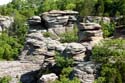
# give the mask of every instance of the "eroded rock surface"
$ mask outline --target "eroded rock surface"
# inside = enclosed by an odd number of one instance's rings
[[[12,27],[12,25],[14,21],[13,17],[5,16],[1,16],[0,14],[0,32],[7,30],[11,25]]]
[[[75,68],[74,66],[73,75],[79,78],[82,83],[93,83],[98,72],[97,70],[99,69],[100,65],[101,64],[97,64],[93,62],[89,61],[87,62],[83,62],[79,63]]]
[[[9,76],[13,77],[12,78],[11,83],[19,83],[17,82],[22,81],[24,83],[32,83],[36,80],[35,75],[36,75],[38,70],[40,69],[40,65],[38,64],[37,64],[30,62],[26,61],[28,62],[24,61],[26,62],[22,61],[1,61],[0,64],[0,77]]]

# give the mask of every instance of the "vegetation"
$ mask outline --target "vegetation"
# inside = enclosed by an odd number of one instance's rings
[[[18,40],[16,38],[10,37],[6,34],[4,32],[1,36],[0,34],[0,59],[4,59],[9,60],[16,59],[19,53],[21,48],[22,48],[22,45],[18,43]]]
[[[56,54],[55,58],[56,62],[56,65],[61,68],[70,67],[68,66],[73,66],[73,59],[70,57],[65,57],[59,53],[57,51]]]
[[[103,32],[103,37],[106,38],[104,37],[108,37],[112,36],[115,30],[115,24],[111,23],[106,23],[108,24],[102,23],[101,24]]]
[[[77,42],[78,40],[78,33],[77,35],[78,31],[78,28],[76,27],[74,27],[72,31],[67,31],[64,33],[60,35],[60,41],[63,43],[67,42],[68,43],[73,42]]]
[[[119,24],[124,26],[125,28],[125,0],[12,0],[9,4],[1,6],[0,7],[0,14],[3,15],[8,15],[14,17],[14,23],[8,31],[2,32],[2,35],[0,35],[0,59],[8,60],[12,60],[17,59],[18,55],[23,47],[28,28],[26,25],[26,20],[30,17],[34,15],[37,15],[43,12],[49,11],[53,9],[62,10],[74,10],[79,12],[81,17],[90,16],[88,15],[99,16],[111,16],[109,17],[123,16],[123,19],[118,22],[120,22]],[[100,77],[94,82],[97,83],[121,83],[125,82],[125,61],[124,63],[125,55],[125,48],[124,46],[125,40],[109,40],[103,42],[97,46],[95,46],[92,52],[92,57],[94,61],[102,63],[102,64],[100,72]],[[54,82],[57,83],[80,83],[78,79],[76,77],[72,80],[69,79],[69,74],[70,74],[72,70],[73,60],[69,57],[64,57],[59,54],[57,54],[56,58],[55,56],[56,62],[56,66],[57,66],[63,69],[61,71],[60,78]],[[77,31],[75,28],[74,31],[65,33],[60,36],[61,38],[60,42],[76,42],[78,39],[77,35]],[[116,26],[113,24],[102,24],[104,34],[103,37],[108,37],[112,35]],[[5,78],[0,79],[0,83],[8,83],[9,79],[5,77]],[[44,33],[44,36],[49,37],[50,33],[46,32],[48,33]]]
[[[94,82],[97,83],[123,83],[125,81],[124,77],[125,73],[125,61],[124,63],[125,57],[125,49],[124,44],[125,46],[125,40],[117,39],[113,39],[115,40],[109,40],[105,41],[101,44],[95,47],[94,48],[92,52],[92,56],[94,61],[99,62],[103,63],[102,64],[100,72],[100,77]]]
[[[73,67],[73,59],[70,57],[65,57],[60,54],[61,53],[56,53],[55,59],[56,61],[56,66],[60,67],[62,69],[58,80],[57,80],[52,83],[80,83],[80,79],[79,81],[78,78],[69,79],[69,77],[71,73],[73,70],[72,65]]]
[[[12,78],[10,76],[6,76],[2,78],[0,78],[0,83],[9,83],[10,82]]]

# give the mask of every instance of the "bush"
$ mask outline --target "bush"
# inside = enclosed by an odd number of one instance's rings
[[[124,44],[125,46],[125,40],[119,39],[112,39],[114,40],[109,40],[105,41],[98,45],[93,48],[92,52],[92,56],[93,60],[101,62],[103,62],[103,63],[108,61],[111,60],[109,61],[113,60],[116,61],[123,58],[120,57],[125,57],[125,49]]]
[[[107,24],[101,23],[102,28],[103,32],[103,37],[109,37],[113,35],[115,29],[115,25],[113,23]]]
[[[77,42],[78,41],[78,37],[77,33],[78,31],[77,27],[74,27],[73,31],[68,31],[60,35],[60,40],[62,43],[66,43],[64,42],[68,43],[73,42]]]
[[[65,68],[64,67],[62,71],[59,79],[53,82],[54,83],[80,83],[80,80],[77,78],[76,77],[71,80],[70,78],[69,80],[69,76],[73,69],[74,68],[68,67]]]
[[[125,77],[124,79],[125,73],[125,61],[124,63],[125,59],[125,40],[119,39],[114,39],[112,40],[108,40],[103,42],[99,45],[93,48],[92,52],[92,56],[93,60],[95,60],[97,62],[101,62],[102,64],[100,71],[100,77],[97,77],[99,78],[95,80],[95,83],[121,83],[125,82]]]
[[[57,66],[62,68],[72,66],[73,64],[73,59],[69,57],[65,57],[59,53],[57,52],[55,57],[56,63]]]
[[[10,60],[15,59],[17,58],[20,51],[22,47],[22,45],[18,43],[18,40],[16,38],[10,37],[6,34],[4,32],[1,36],[0,34],[0,59]]]
[[[12,78],[10,76],[6,76],[2,78],[0,78],[0,83],[9,83],[10,82]]]
[[[49,32],[44,32],[43,35],[45,37],[51,37],[51,33]]]

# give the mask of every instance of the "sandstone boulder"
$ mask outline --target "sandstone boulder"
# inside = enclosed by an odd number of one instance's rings
[[[78,55],[76,54],[84,53],[86,50],[86,48],[82,45],[79,43],[69,43],[66,47],[64,51],[64,55]]]
[[[87,62],[82,62],[77,65],[74,69],[73,71],[73,75],[78,77],[80,79],[81,83],[93,83],[94,81],[96,76],[95,76],[97,72],[97,70],[98,66],[100,65],[93,62],[89,61]]]

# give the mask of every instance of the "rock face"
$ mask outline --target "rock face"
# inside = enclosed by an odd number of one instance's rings
[[[97,65],[94,63],[86,60],[85,58],[88,57],[88,53],[92,50],[92,47],[102,39],[103,39],[102,34],[101,26],[99,24],[93,23],[78,23],[77,17],[78,13],[79,12],[66,10],[66,11],[53,10],[48,12],[43,13],[39,16],[34,16],[27,20],[30,28],[29,27],[29,32],[26,37],[25,46],[19,57],[20,61],[4,62],[0,62],[0,77],[3,77],[4,75],[8,75],[12,76],[13,79],[11,83],[19,83],[16,81],[20,80],[24,83],[36,83],[36,78],[38,82],[39,73],[41,73],[37,71],[41,69],[45,70],[51,68],[56,64],[55,59],[55,52],[57,51],[61,53],[64,57],[68,57],[71,56],[74,60],[76,65],[74,68],[73,76],[77,76],[81,81],[83,83],[93,83],[95,77]],[[68,31],[73,31],[74,25],[75,24],[79,25],[78,26],[78,32],[79,42],[63,43],[59,42],[60,36],[59,38],[60,34],[65,33]],[[0,16],[0,31],[6,30],[6,28],[10,27],[13,22],[13,19],[9,17],[4,17]],[[53,81],[57,79],[59,77],[55,75],[57,74],[52,73],[50,74],[40,76],[39,83],[48,83],[49,81]],[[47,32],[51,33],[50,37],[45,37],[43,33]]]
[[[19,83],[17,82],[22,81],[22,83],[32,83],[35,79],[35,74],[37,74],[37,72],[36,71],[40,69],[40,65],[38,64],[37,64],[30,62],[26,61],[28,62],[18,61],[1,61],[0,64],[0,77],[9,76],[13,77],[12,78],[12,79],[11,83]]]
[[[101,22],[106,23],[110,23],[111,21],[112,20],[108,17],[104,17],[94,16],[88,16],[83,18],[84,23],[100,23]]]
[[[55,10],[51,10],[53,11],[43,13],[41,14],[42,22],[44,21],[47,22],[48,25],[46,27],[50,28],[53,27],[53,28],[57,26],[57,25],[64,26],[68,25],[69,23],[77,21],[76,17],[74,16],[78,14],[78,12],[74,11],[68,11],[70,10],[63,11]]]
[[[14,21],[13,17],[5,16],[0,16],[0,32],[5,30],[9,28],[11,25],[12,27],[12,25]]]
[[[97,74],[97,70],[100,66],[100,65],[90,61],[88,62],[82,62],[75,67],[72,74],[80,79],[81,83],[93,83]]]
[[[50,74],[42,75],[38,83],[49,83],[54,81],[59,78],[58,77],[58,76],[55,75],[57,74],[51,73]]]
[[[88,42],[93,46],[99,42],[99,41],[103,39],[103,33],[101,29],[101,26],[99,24],[95,23],[80,23],[79,26],[79,32],[78,33],[79,37],[79,41],[82,42]]]

